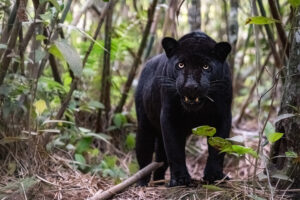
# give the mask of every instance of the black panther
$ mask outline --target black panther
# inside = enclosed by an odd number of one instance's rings
[[[170,166],[171,177],[169,186],[189,185],[192,180],[187,170],[185,158],[185,145],[187,136],[191,133],[192,128],[202,125],[208,125],[216,128],[216,137],[228,138],[231,126],[231,114],[232,88],[231,73],[228,65],[225,59],[231,50],[231,46],[226,42],[221,42],[217,43],[210,37],[202,32],[193,32],[183,36],[177,42],[174,38],[167,37],[162,40],[162,45],[165,53],[155,56],[147,62],[141,74],[135,96],[136,109],[138,122],[138,129],[136,141],[136,150],[137,158],[140,168],[146,167],[152,160],[154,151],[156,162],[164,162],[163,166],[155,171],[153,175],[154,180],[164,179],[166,169]],[[223,169],[224,154],[220,154],[217,150],[209,146],[209,155],[207,160],[203,179],[210,182],[224,178]],[[150,175],[139,181],[138,185],[144,186],[150,181]]]

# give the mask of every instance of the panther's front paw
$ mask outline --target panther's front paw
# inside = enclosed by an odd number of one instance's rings
[[[169,185],[169,187],[181,186],[183,185],[188,186],[191,182],[191,177],[189,175],[185,175],[187,176],[179,177],[171,178]]]

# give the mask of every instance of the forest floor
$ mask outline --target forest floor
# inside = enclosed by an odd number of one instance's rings
[[[255,199],[259,200],[266,199],[270,199],[270,194],[267,181],[261,181],[256,187],[255,192],[256,196],[251,195],[253,190],[252,177],[254,169],[254,158],[248,156],[238,159],[233,156],[226,156],[225,167],[224,171],[230,177],[230,181],[223,183],[217,184],[217,186],[206,185],[202,180],[207,154],[207,150],[206,139],[200,139],[196,137],[191,137],[187,149],[187,165],[193,180],[192,187],[179,187],[169,188],[164,185],[160,186],[155,186],[150,182],[150,187],[139,187],[131,186],[113,197],[113,199],[143,199],[147,200],[158,199]],[[112,179],[102,177],[90,174],[84,174],[72,167],[68,159],[64,158],[60,155],[52,155],[46,171],[42,174],[35,175],[31,178],[20,180],[16,177],[1,177],[0,184],[0,194],[0,199],[9,199],[14,200],[29,199],[38,200],[43,199],[47,200],[54,199],[64,199],[69,200],[86,199],[93,196],[98,191],[105,191],[114,185]],[[237,129],[233,129],[233,133],[244,138],[244,145],[250,147],[256,148],[257,138],[252,136],[257,135],[256,127],[251,127],[249,123]],[[273,199],[288,199],[284,191],[278,191],[273,194]],[[258,173],[263,171],[264,166],[260,161]],[[168,171],[165,179],[169,179]]]

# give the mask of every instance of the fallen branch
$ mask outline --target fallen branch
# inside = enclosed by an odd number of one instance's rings
[[[114,195],[118,193],[131,185],[135,183],[142,178],[158,168],[164,164],[162,163],[152,162],[154,163],[152,163],[148,165],[144,168],[140,170],[135,174],[123,182],[117,185],[116,185],[109,189],[105,191],[99,191],[92,197],[88,199],[90,200],[104,200],[110,198]]]

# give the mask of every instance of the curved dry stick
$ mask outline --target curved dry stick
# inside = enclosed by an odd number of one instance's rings
[[[109,189],[105,191],[99,191],[92,197],[87,200],[104,200],[110,198],[116,194],[120,192],[131,185],[135,183],[142,178],[163,165],[163,163],[162,162],[158,163],[159,162],[154,162],[148,165],[144,168],[140,170],[135,174],[121,183],[117,185],[116,185]]]

